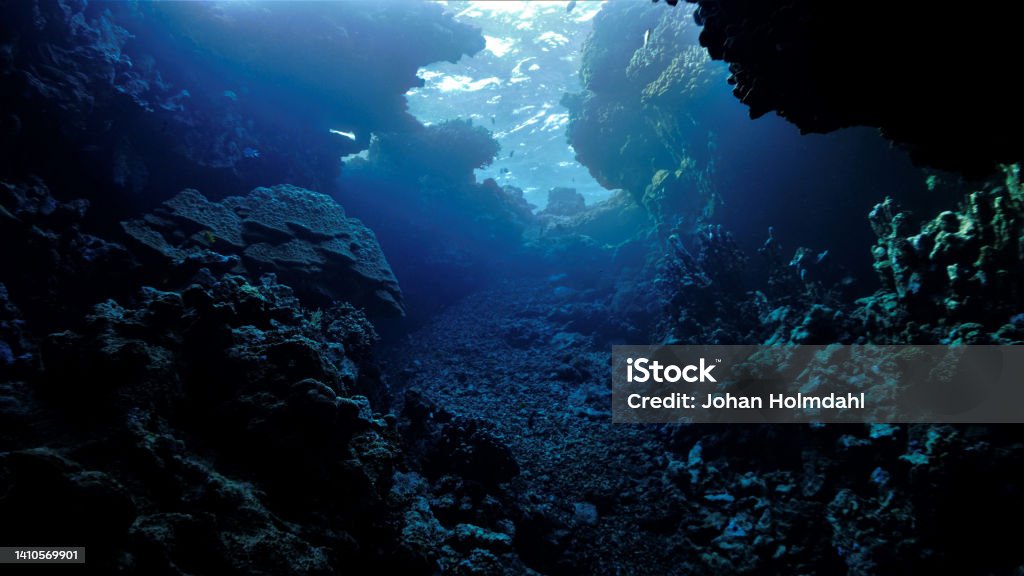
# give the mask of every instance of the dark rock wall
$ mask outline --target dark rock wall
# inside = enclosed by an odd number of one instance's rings
[[[850,3],[818,2],[811,0],[689,0],[697,4],[696,21],[704,26],[699,39],[714,59],[729,62],[734,95],[748,107],[752,119],[773,111],[800,127],[802,133],[825,132],[856,125],[879,127],[886,137],[907,148],[916,161],[933,167],[982,176],[993,171],[997,164],[1024,160],[1024,148],[1018,135],[1021,127],[1017,93],[998,80],[1017,68],[1016,25],[1022,15],[1019,6],[1010,3],[978,10],[911,0],[876,8]]]

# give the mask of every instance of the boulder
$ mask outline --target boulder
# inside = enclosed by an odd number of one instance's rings
[[[288,185],[254,189],[249,195],[229,197],[220,202],[212,202],[197,190],[184,190],[141,219],[123,222],[121,226],[138,252],[166,269],[222,266],[255,278],[270,272],[293,288],[298,296],[312,306],[325,306],[334,301],[347,301],[380,315],[403,315],[404,311],[399,285],[373,233],[357,219],[347,217],[343,207],[326,195]]]

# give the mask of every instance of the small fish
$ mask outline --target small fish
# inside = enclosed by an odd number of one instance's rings
[[[825,258],[828,254],[829,252],[830,251],[826,250],[817,255],[816,262],[816,264],[820,264]]]
[[[353,132],[349,132],[333,129],[329,129],[330,133],[342,136],[354,141],[356,140],[356,136]]]
[[[515,153],[515,150],[511,150],[513,151],[510,151],[509,158],[510,158],[514,157]]]
[[[650,38],[651,32],[651,28],[650,30],[649,28],[645,30],[643,38],[643,47],[646,48],[648,44]]]
[[[566,13],[571,13],[576,6],[577,2],[577,0],[572,0],[567,4],[566,9]]]
[[[496,118],[493,114],[491,118],[492,125],[495,125],[496,121]]]
[[[245,147],[243,151],[243,157],[250,159],[255,159],[260,157],[260,153],[257,149],[249,147]]]

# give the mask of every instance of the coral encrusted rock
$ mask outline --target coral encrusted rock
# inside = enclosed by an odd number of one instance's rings
[[[220,202],[211,202],[197,190],[184,190],[141,219],[124,222],[122,226],[139,251],[164,267],[189,272],[203,267],[230,270],[255,277],[272,272],[294,289],[299,297],[311,305],[325,305],[333,301],[348,301],[375,314],[399,315],[404,313],[399,285],[373,233],[357,219],[347,217],[342,206],[328,196],[289,185],[257,188],[245,197],[229,197]]]

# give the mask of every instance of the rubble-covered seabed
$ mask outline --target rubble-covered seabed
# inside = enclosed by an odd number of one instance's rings
[[[853,282],[830,266],[827,251],[781,245],[782,230],[814,216],[796,205],[776,230],[730,230],[715,219],[722,209],[716,114],[695,118],[686,111],[726,83],[692,42],[698,31],[687,14],[660,3],[612,3],[598,18],[583,56],[584,93],[567,96],[570,143],[597,179],[621,192],[591,208],[572,189],[553,189],[547,210],[534,215],[516,189],[473,180],[473,169],[490,162],[498,148],[486,131],[460,120],[424,128],[405,113],[402,98],[420,65],[481,50],[482,38],[431,4],[271,4],[227,18],[201,3],[142,4],[41,0],[0,4],[4,119],[0,214],[0,545],[86,545],[89,572],[100,574],[854,574],[926,573],[1013,574],[1024,569],[1011,527],[1024,511],[1021,435],[1015,427],[918,425],[634,426],[611,424],[610,349],[617,343],[1024,343],[1024,193],[1016,163],[971,184],[934,172],[927,198],[886,190],[854,217],[875,236],[860,258],[878,276]],[[722,29],[762,43],[757,27],[728,27],[754,6],[700,1],[710,55],[738,61],[750,54],[715,50]],[[961,151],[904,131],[893,138],[942,167]],[[964,157],[963,171],[1021,159],[1001,139]],[[741,90],[787,62],[734,68]],[[239,42],[240,22],[277,41],[261,47]],[[648,31],[645,44],[615,34],[614,21]],[[351,142],[321,130],[324,124],[378,137]],[[339,168],[331,159],[365,147],[369,156]],[[308,65],[302,75],[280,75],[298,53]],[[751,107],[784,106],[765,96],[743,94]],[[184,17],[196,23],[183,50],[179,33]],[[401,35],[403,44],[357,42]]]

